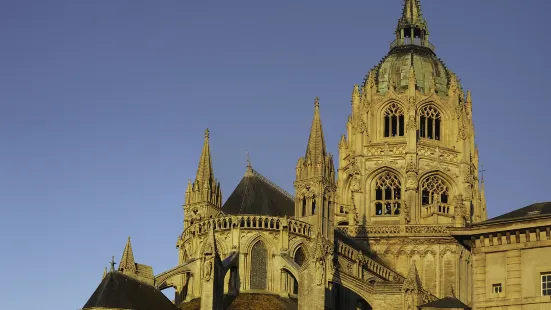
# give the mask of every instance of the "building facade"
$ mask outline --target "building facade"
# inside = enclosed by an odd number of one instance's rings
[[[429,30],[418,0],[406,0],[388,54],[370,70],[361,83],[353,86],[351,99],[352,109],[339,145],[338,159],[327,152],[322,126],[319,98],[314,99],[314,114],[304,156],[297,160],[293,196],[247,165],[242,181],[223,204],[220,184],[215,178],[207,129],[195,179],[188,184],[185,195],[183,232],[177,241],[178,265],[153,277],[148,266],[135,264],[129,240],[118,272],[158,291],[170,287],[175,289],[174,305],[182,309],[224,309],[243,296],[250,298],[246,309],[255,309],[254,298],[274,298],[286,304],[270,308],[327,309],[435,309],[440,308],[473,309],[551,309],[547,288],[548,263],[543,258],[551,241],[547,224],[503,224],[488,223],[483,182],[479,181],[478,151],[475,144],[471,93],[463,89],[458,78],[435,53],[435,47],[429,40]],[[541,296],[518,283],[532,282],[539,273],[546,286]],[[492,295],[488,283],[503,285],[497,295]],[[534,242],[529,245],[543,250],[531,251],[526,249],[526,242]],[[522,306],[532,300],[540,308]],[[489,265],[488,261],[499,262],[499,266]]]

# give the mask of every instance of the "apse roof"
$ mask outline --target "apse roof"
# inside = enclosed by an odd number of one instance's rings
[[[551,202],[542,202],[540,203],[535,203],[530,205],[510,212],[488,220],[477,224],[484,224],[489,223],[506,221],[514,219],[528,218],[539,217],[545,215],[551,215]]]
[[[419,306],[420,309],[425,308],[448,309],[452,308],[453,309],[470,309],[470,308],[459,300],[453,297],[444,297],[444,298]]]
[[[99,307],[121,309],[146,310],[176,310],[176,307],[163,293],[152,286],[144,283],[118,272],[113,271],[108,273],[97,288],[83,308],[86,309]]]
[[[293,196],[260,174],[249,166],[244,176],[222,207],[222,211],[227,214],[256,214],[276,216],[294,216],[294,200]]]

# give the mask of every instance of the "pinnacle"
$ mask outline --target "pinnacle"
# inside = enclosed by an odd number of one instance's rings
[[[208,128],[205,131],[205,135],[204,144],[196,176],[196,181],[202,186],[210,181],[214,181],[214,176],[212,166],[212,162],[210,152],[210,147],[209,142],[210,132]]]
[[[134,258],[131,243],[130,238],[129,236],[119,265],[119,270],[123,270],[136,271],[135,262]]]
[[[420,278],[418,273],[417,270],[415,262],[414,261],[411,265],[406,278],[403,285],[404,290],[413,290],[418,291],[422,289],[422,286]]]
[[[305,159],[310,161],[315,162],[323,161],[323,159],[326,154],[326,150],[319,110],[319,99],[320,98],[316,97],[314,104],[315,105],[314,116],[312,123]]]

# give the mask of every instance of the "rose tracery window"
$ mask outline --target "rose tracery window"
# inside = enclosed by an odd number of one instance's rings
[[[420,121],[419,132],[420,137],[424,138],[437,140],[441,140],[441,117],[439,111],[433,106],[426,106],[421,109],[419,113],[420,117]]]
[[[395,216],[400,214],[401,198],[401,184],[399,179],[394,173],[386,172],[377,178],[375,185],[375,216]]]
[[[384,112],[384,137],[389,137],[404,136],[404,114],[403,109],[398,105],[393,103],[388,106]]]

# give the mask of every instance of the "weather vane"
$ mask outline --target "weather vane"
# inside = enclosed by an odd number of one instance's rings
[[[246,157],[247,167],[252,167],[252,165],[250,157],[248,150],[246,150]]]

